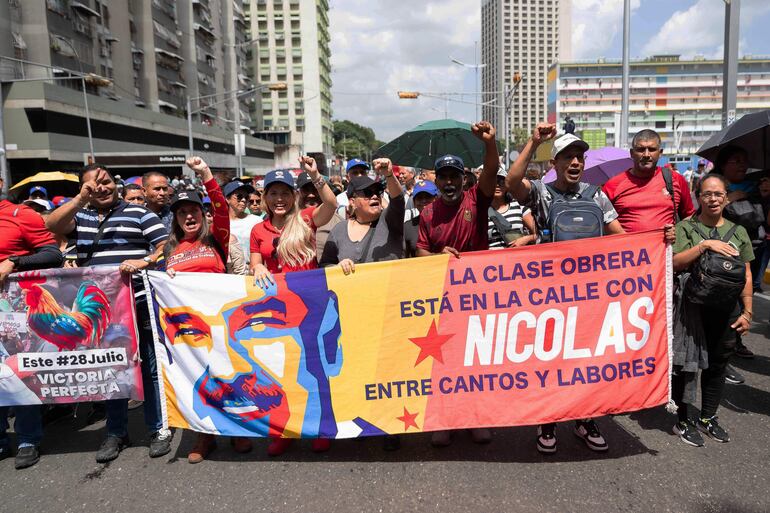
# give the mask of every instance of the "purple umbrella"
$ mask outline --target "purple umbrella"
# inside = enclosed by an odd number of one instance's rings
[[[614,147],[605,147],[593,150],[588,150],[585,155],[585,169],[581,177],[581,181],[597,185],[602,185],[612,177],[625,171],[633,166],[633,162],[631,158],[628,150]],[[546,173],[543,179],[545,183],[553,182],[556,178],[556,172],[553,168]]]

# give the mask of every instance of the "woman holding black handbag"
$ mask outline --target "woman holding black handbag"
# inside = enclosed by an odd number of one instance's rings
[[[695,422],[689,417],[688,400],[684,399],[687,377],[685,372],[675,372],[672,383],[672,396],[678,407],[679,421],[673,430],[689,445],[702,446],[704,442],[698,431],[704,432],[717,442],[729,442],[729,433],[718,424],[716,415],[725,382],[725,367],[735,348],[736,335],[748,331],[752,315],[752,288],[750,263],[754,258],[751,241],[745,229],[724,218],[723,211],[727,203],[728,183],[721,175],[710,174],[701,183],[697,193],[701,208],[697,215],[676,224],[676,241],[674,247],[673,267],[675,272],[691,272],[684,287],[684,301],[698,306],[690,309],[700,318],[700,329],[694,336],[694,343],[703,346],[708,352],[708,367],[701,372],[702,405],[699,419]],[[675,347],[674,364],[678,366]]]

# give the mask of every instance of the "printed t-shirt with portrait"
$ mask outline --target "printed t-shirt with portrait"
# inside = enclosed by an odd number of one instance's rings
[[[488,209],[491,204],[492,198],[481,193],[477,184],[464,192],[459,205],[447,205],[440,197],[425,207],[420,215],[417,248],[433,253],[441,253],[445,247],[450,247],[462,252],[488,250],[488,236],[487,232],[488,216]]]
[[[213,225],[209,230],[219,248],[204,243],[199,240],[189,241],[180,241],[172,254],[167,258],[166,269],[172,269],[178,272],[194,272],[225,273],[225,264],[229,250],[230,228],[230,221],[227,203],[216,181],[212,179],[204,184],[211,200],[213,219]]]
[[[680,219],[684,219],[692,215],[695,211],[687,182],[683,176],[676,172],[672,173],[672,185],[674,193],[675,203],[671,197],[664,180],[662,170],[659,166],[651,177],[638,177],[628,170],[612,178],[603,185],[602,189],[612,203],[618,215],[618,219],[625,232],[637,232],[662,228],[665,224],[675,224],[673,204],[677,204],[677,211]]]
[[[548,214],[553,198],[550,192],[541,180],[532,180],[530,190],[526,200],[521,204],[532,210],[538,231],[545,229],[549,229]],[[609,199],[598,187],[597,191],[592,199],[601,209],[603,213],[603,221],[605,225],[617,219],[618,215]],[[564,193],[566,199],[576,199],[582,195],[592,185],[579,181],[577,190]]]
[[[674,254],[679,253],[695,246],[704,240],[696,230],[693,225],[694,221],[700,231],[711,238],[717,238],[722,239],[735,224],[730,221],[725,219],[721,226],[716,227],[716,233],[714,233],[714,228],[707,226],[698,220],[689,220],[679,221],[676,226],[676,240],[672,248]],[[736,247],[739,252],[739,258],[744,262],[749,262],[755,259],[750,238],[744,227],[738,226],[735,232],[729,242]]]
[[[277,253],[278,242],[282,231],[274,226],[268,216],[263,222],[256,225],[252,228],[250,240],[250,249],[251,253],[259,253],[262,258],[263,265],[268,269],[270,273],[277,274],[279,273],[314,269],[318,267],[316,258],[313,258],[301,266],[291,266],[279,261]],[[315,235],[317,228],[313,221],[313,213],[316,207],[309,207],[302,210],[300,214],[303,220],[308,224],[313,234],[312,246],[315,247]]]

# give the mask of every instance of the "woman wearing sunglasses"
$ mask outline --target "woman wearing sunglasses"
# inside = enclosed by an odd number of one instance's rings
[[[332,229],[325,245],[320,261],[321,266],[339,265],[346,276],[355,272],[356,264],[402,259],[404,255],[404,230],[405,200],[400,182],[394,175],[391,160],[384,158],[374,160],[373,167],[377,174],[385,178],[385,185],[366,176],[352,177],[347,189],[352,213],[347,222],[341,222]],[[384,440],[384,450],[397,450],[400,444],[398,436],[386,436]],[[382,191],[386,189],[390,200],[387,207],[383,208]]]

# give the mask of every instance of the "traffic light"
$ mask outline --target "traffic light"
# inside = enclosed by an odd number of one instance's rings
[[[419,92],[399,91],[398,92],[398,97],[401,99],[416,99],[418,98],[420,94]]]

